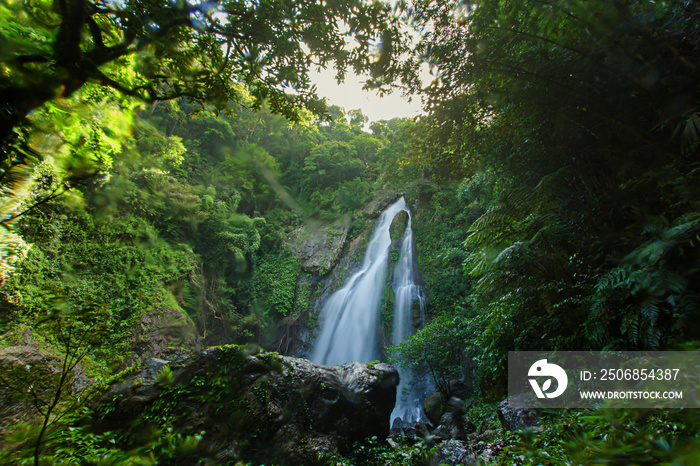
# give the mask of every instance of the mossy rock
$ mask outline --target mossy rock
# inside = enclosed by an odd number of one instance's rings
[[[405,211],[400,211],[394,218],[390,226],[390,235],[392,242],[392,248],[400,248],[401,244],[400,243],[402,239],[409,220],[409,214]],[[394,245],[398,243],[398,247]]]
[[[441,393],[437,390],[434,390],[423,402],[423,409],[430,422],[435,426],[437,426],[442,416],[446,412],[447,406],[447,401]]]
[[[101,415],[93,424],[95,431],[129,431],[135,426],[173,429],[179,435],[202,435],[201,458],[220,464],[243,462],[285,464],[315,464],[318,453],[347,453],[355,442],[371,436],[382,438],[388,436],[390,415],[395,402],[398,373],[394,368],[382,363],[365,364],[349,363],[333,367],[320,366],[309,361],[260,351],[253,348],[232,345],[209,348],[172,370],[174,375],[167,384],[152,383],[135,386],[125,383],[113,388],[109,397],[105,397],[94,410]],[[120,446],[127,450],[140,447],[139,438],[125,433],[126,444]]]

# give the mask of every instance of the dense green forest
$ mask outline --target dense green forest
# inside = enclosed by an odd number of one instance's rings
[[[696,409],[546,410],[536,428],[500,429],[495,407],[507,396],[507,351],[696,350],[700,349],[700,6],[691,0],[633,1],[488,0],[473,2],[256,1],[196,2],[48,0],[5,0],[0,6],[0,279],[0,460],[9,464],[285,464],[284,456],[265,460],[264,442],[276,443],[273,431],[248,432],[238,451],[222,460],[211,446],[242,428],[212,405],[236,406],[244,354],[280,372],[278,355],[306,355],[318,321],[318,302],[349,273],[339,265],[357,260],[381,210],[402,195],[411,207],[419,268],[426,296],[427,323],[405,342],[387,351],[387,359],[431,377],[441,397],[435,417],[455,408],[451,380],[469,380],[474,389],[455,412],[466,412],[477,432],[462,444],[479,458],[446,459],[439,435],[427,432],[386,443],[374,436],[359,439],[349,449],[318,448],[317,464],[697,464],[700,460],[700,419]],[[370,122],[360,109],[344,109],[318,98],[308,72],[318,65],[367,76],[367,85],[384,93],[398,86],[423,102],[422,116]],[[129,423],[115,421],[117,387],[147,385],[139,376],[159,365],[151,381],[160,389]],[[183,382],[177,366],[215,346],[234,362]],[[200,405],[218,424],[198,424],[181,413]],[[272,378],[253,386],[261,407],[273,397]],[[418,70],[427,64],[434,80],[422,84]],[[266,410],[245,404],[251,417]],[[261,429],[244,416],[243,429]]]

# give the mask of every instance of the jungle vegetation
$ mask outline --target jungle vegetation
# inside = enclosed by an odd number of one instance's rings
[[[501,400],[505,394],[508,350],[698,350],[700,338],[700,157],[700,6],[689,0],[649,1],[480,0],[475,2],[256,1],[189,2],[60,0],[5,1],[0,7],[0,330],[2,347],[33,346],[49,357],[50,365],[17,366],[2,359],[2,459],[19,464],[100,464],[109,457],[164,461],[197,443],[167,430],[167,419],[156,441],[128,453],[118,438],[92,435],[81,419],[108,382],[137,363],[130,359],[137,327],[150,316],[176,310],[182,347],[196,332],[202,345],[249,342],[283,352],[297,333],[313,326],[314,280],[290,250],[291,233],[306,224],[351,219],[351,239],[373,225],[361,209],[384,190],[402,191],[415,206],[414,227],[431,323],[395,351],[434,369],[442,386],[469,363],[479,388],[474,417],[482,416],[481,405]],[[693,410],[619,410],[557,413],[537,432],[506,433],[505,464],[693,464],[698,461],[700,421]],[[367,84],[384,92],[398,86],[424,100],[423,116],[370,123],[360,110],[335,107],[318,98],[307,74],[315,66],[335,66],[340,80],[348,72],[368,75]],[[399,460],[401,455],[369,440],[351,460],[359,464]],[[432,83],[418,81],[418,67],[425,62],[432,69]],[[76,380],[91,380],[80,390],[68,389]],[[422,32],[412,47],[409,27]],[[423,456],[403,453],[418,465]]]

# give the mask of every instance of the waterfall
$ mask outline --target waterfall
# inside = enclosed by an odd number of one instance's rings
[[[424,297],[415,273],[416,267],[413,255],[413,235],[410,212],[408,222],[405,230],[398,264],[394,270],[393,290],[395,297],[393,320],[392,344],[397,345],[404,341],[414,332],[413,319],[414,310],[421,312],[421,320],[425,321],[424,308]],[[420,401],[425,388],[419,381],[415,380],[410,370],[404,370],[401,375],[400,383],[397,389],[397,401],[391,416],[392,425],[396,419],[409,423],[426,420]]]
[[[408,211],[403,197],[383,211],[367,247],[361,269],[348,280],[343,287],[332,295],[322,309],[320,316],[320,331],[310,357],[316,364],[333,365],[349,362],[370,362],[379,358],[378,338],[379,332],[379,307],[383,293],[391,243],[390,226],[393,219],[400,211]]]
[[[413,258],[413,234],[411,224],[410,212],[409,217],[402,241],[402,245],[399,260],[394,272],[394,276],[393,289],[395,297],[392,342],[394,346],[406,340],[413,332],[412,317],[413,304],[418,303],[422,312],[424,299],[419,285],[414,275],[415,264]]]
[[[394,270],[393,288],[395,299],[393,322],[392,344],[397,345],[413,333],[413,311],[417,302],[421,313],[423,301],[422,293],[415,277],[415,265],[413,257],[413,236],[410,213],[403,197],[382,212],[367,248],[360,270],[347,280],[343,287],[334,293],[325,304],[320,313],[320,330],[310,356],[311,360],[319,364],[334,365],[350,362],[370,362],[379,358],[379,310],[385,286],[391,245],[390,226],[395,216],[402,211],[406,211],[409,217],[402,241],[399,261]],[[397,393],[397,402],[390,420],[400,418],[405,422],[417,422],[425,418],[418,398],[423,389],[415,384],[411,372],[403,371]]]

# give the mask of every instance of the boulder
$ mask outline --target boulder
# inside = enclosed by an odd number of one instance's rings
[[[350,363],[332,367],[321,366],[306,360],[262,352],[255,354],[239,346],[223,346],[208,349],[172,369],[172,379],[138,386],[128,379],[113,388],[97,408],[102,420],[94,427],[104,431],[127,430],[134,425],[145,425],[166,417],[176,432],[185,435],[202,435],[201,458],[207,458],[217,464],[252,462],[256,464],[313,464],[321,452],[348,452],[354,442],[372,436],[386,438],[389,433],[390,415],[395,403],[398,372],[390,365]],[[126,445],[135,449],[139,445]]]
[[[486,445],[479,455],[480,460],[485,464],[491,464],[498,461],[499,456],[505,447],[505,441],[501,439],[498,439]]]
[[[457,440],[448,440],[440,445],[431,458],[431,464],[447,465],[451,466],[464,465],[471,465],[476,464],[476,458],[470,454],[468,446],[465,442]]]
[[[423,409],[430,423],[435,426],[439,424],[439,420],[444,413],[446,408],[446,401],[441,393],[437,390],[435,390],[424,399],[423,404]]]
[[[473,423],[470,418],[465,416],[461,413],[454,412],[444,413],[441,419],[439,425],[433,432],[433,436],[446,440],[454,439],[459,440],[466,440],[468,434],[474,433],[476,431],[476,427]]]
[[[539,415],[536,410],[521,408],[516,408],[517,404],[512,396],[502,401],[497,408],[497,414],[502,426],[506,430],[513,430],[517,429],[537,426],[539,423]]]
[[[423,402],[423,408],[429,421],[434,425],[438,425],[443,414],[447,411],[454,409],[449,406],[451,400],[446,399],[440,391],[435,390],[427,396]],[[456,397],[463,406],[463,401],[473,394],[473,388],[462,380],[453,380],[449,382],[449,386],[451,397]]]

